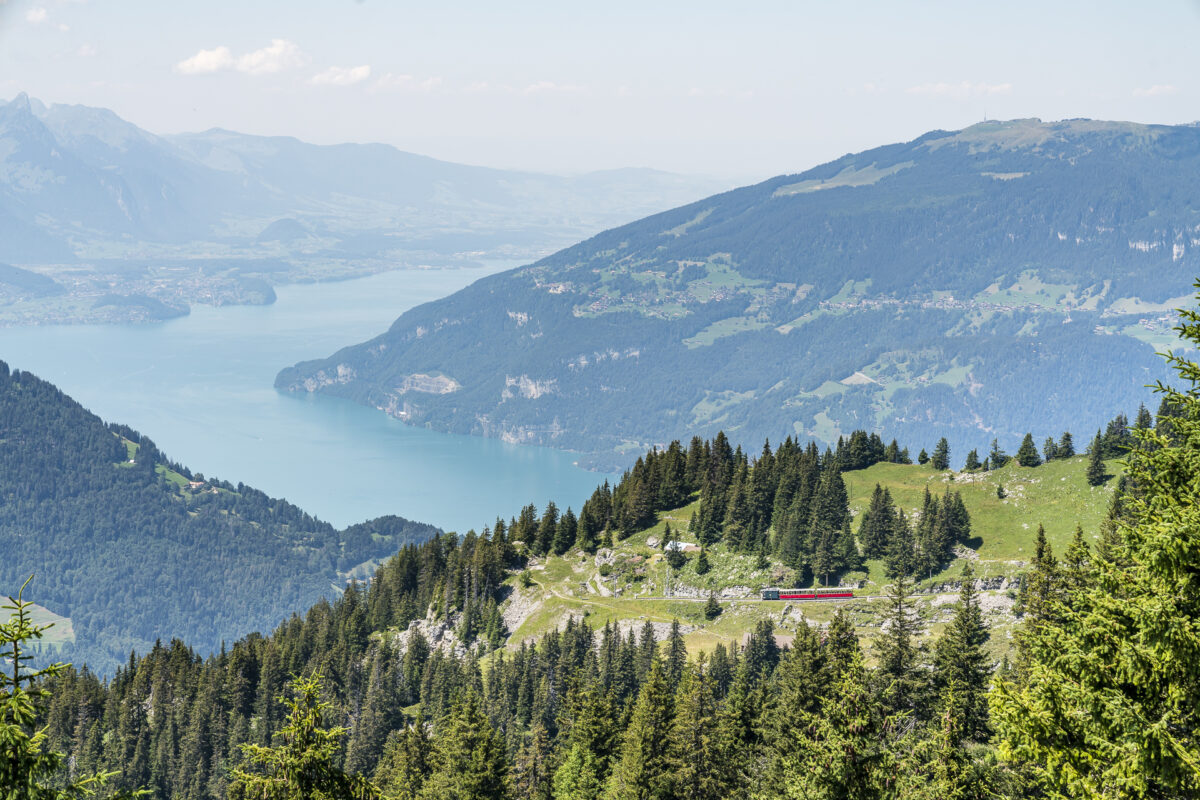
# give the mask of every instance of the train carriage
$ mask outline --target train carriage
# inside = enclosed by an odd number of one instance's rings
[[[782,589],[775,587],[769,587],[761,590],[761,600],[817,600],[854,598],[854,593],[852,589],[842,587],[810,589]]]

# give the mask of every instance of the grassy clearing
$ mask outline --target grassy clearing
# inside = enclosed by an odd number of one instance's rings
[[[770,323],[751,317],[742,316],[719,320],[710,324],[693,336],[684,339],[683,342],[690,350],[713,344],[718,339],[745,332],[761,330],[770,327]]]
[[[530,573],[538,588],[534,609],[512,633],[511,647],[562,626],[570,616],[586,619],[595,629],[611,622],[638,627],[646,621],[665,624],[676,618],[685,626],[689,650],[711,650],[718,644],[740,643],[761,619],[771,619],[779,635],[790,636],[801,622],[826,625],[839,607],[847,610],[868,652],[886,613],[886,601],[869,596],[883,594],[888,583],[879,560],[866,563],[864,588],[854,600],[795,603],[758,601],[757,590],[768,585],[794,585],[795,572],[778,562],[761,569],[755,556],[729,552],[722,543],[707,549],[710,571],[704,575],[695,574],[695,552],[680,570],[669,570],[661,550],[649,541],[660,541],[668,523],[682,542],[695,542],[686,527],[699,501],[662,514],[656,524],[616,543],[612,551],[593,556],[574,551],[533,564]],[[989,473],[936,472],[924,465],[877,464],[866,470],[845,473],[851,508],[856,516],[865,508],[876,483],[886,486],[908,514],[921,507],[925,489],[940,496],[949,488],[960,492],[972,517],[974,566],[978,576],[1016,578],[1030,557],[1037,524],[1043,524],[1052,545],[1059,554],[1067,546],[1077,522],[1093,538],[1107,510],[1115,477],[1102,487],[1089,487],[1085,481],[1086,458],[1079,457],[1030,469],[1011,465]],[[956,581],[964,562],[958,558],[941,573],[921,582],[916,601],[925,637],[932,637],[951,619],[956,593],[938,586]],[[1014,589],[1004,588],[981,593],[985,599],[985,616],[993,632],[988,651],[997,659],[1010,652],[1016,621],[1011,612]],[[703,618],[704,599],[724,589],[738,596],[721,600],[723,613],[712,622]],[[1006,498],[997,497],[998,485],[1005,486]],[[1120,465],[1109,463],[1109,473],[1117,474]],[[671,597],[663,597],[669,578]]]
[[[31,609],[31,617],[34,625],[53,625],[44,634],[40,642],[42,646],[58,650],[63,644],[75,642],[75,635],[71,619],[57,614],[42,606],[34,604]]]

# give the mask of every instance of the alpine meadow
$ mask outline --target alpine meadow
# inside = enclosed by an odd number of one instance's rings
[[[969,6],[647,3],[564,4],[182,3],[118,9],[109,4],[0,0],[0,800],[1200,800],[1200,121],[1200,8],[1193,3]]]

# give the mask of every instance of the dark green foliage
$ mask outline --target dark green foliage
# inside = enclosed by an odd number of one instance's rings
[[[46,730],[37,728],[38,713],[51,694],[45,687],[45,682],[64,672],[66,665],[58,663],[39,670],[28,669],[34,641],[41,638],[48,626],[34,626],[30,617],[32,603],[23,600],[23,593],[31,579],[26,580],[19,593],[0,609],[11,612],[8,621],[0,625],[0,721],[0,792],[6,800],[70,800],[95,794],[117,775],[116,771],[87,775],[73,765],[67,780],[62,777],[67,761],[66,754],[48,749]],[[124,792],[111,796],[115,798],[132,798],[134,793]]]
[[[478,698],[473,691],[468,691],[465,698],[458,703],[433,740],[433,748],[430,759],[430,772],[419,797],[431,800],[505,800],[511,796],[506,753],[503,741],[484,714]]]
[[[924,465],[930,462],[930,457],[924,448],[922,448],[918,455],[917,464]]]
[[[1169,436],[1140,426],[1133,447],[1127,449],[1127,480],[1112,521],[1093,560],[1079,536],[1061,565],[1053,565],[1047,548],[1023,598],[1026,618],[1019,641],[1024,662],[1015,680],[998,683],[991,704],[1002,756],[1026,763],[1052,795],[1072,797],[1194,797],[1200,794],[1200,684],[1196,654],[1200,651],[1200,418],[1200,366],[1178,355],[1166,356],[1184,385],[1181,391],[1158,386],[1180,413],[1172,419]],[[1200,343],[1200,313],[1187,309],[1177,330],[1190,343]]]
[[[998,439],[993,439],[988,457],[988,461],[991,469],[998,469],[1006,465],[1010,458],[999,445]]]
[[[1034,443],[1032,434],[1026,433],[1018,450],[1016,456],[1017,463],[1023,467],[1036,467],[1042,465],[1042,460]]]
[[[971,472],[975,472],[982,469],[983,465],[979,460],[977,450],[973,449],[968,452],[964,465],[964,471]]]
[[[946,438],[942,437],[937,443],[933,452],[929,459],[930,465],[934,470],[944,470],[949,469],[949,463],[950,455],[949,444]]]
[[[59,653],[86,663],[101,674],[112,674],[134,648],[145,653],[160,636],[182,636],[207,653],[222,642],[273,625],[290,613],[333,593],[330,583],[344,584],[339,574],[367,560],[386,558],[406,543],[425,541],[438,529],[390,516],[339,531],[290,504],[249,487],[201,477],[166,459],[151,440],[124,426],[109,426],[48,383],[0,363],[0,554],[0,586],[15,586],[32,572],[39,576],[39,602],[72,620],[77,642]],[[194,488],[176,486],[164,477],[166,468],[197,484]],[[138,448],[131,463],[125,440]]]
[[[890,584],[887,591],[888,612],[886,629],[875,641],[876,657],[879,664],[875,677],[880,699],[889,714],[913,712],[923,700],[923,681],[919,674],[918,652],[915,637],[918,627],[917,614],[911,597],[912,585],[908,578],[901,575]]]
[[[369,800],[380,797],[378,788],[364,778],[345,774],[335,764],[339,739],[346,733],[343,728],[323,728],[323,718],[330,703],[321,700],[322,680],[318,674],[305,678],[295,678],[290,686],[292,697],[283,699],[289,711],[286,722],[279,734],[280,744],[274,747],[251,744],[241,745],[246,762],[233,770],[233,781],[229,787],[229,797],[233,800]]]
[[[987,692],[991,674],[991,664],[983,648],[989,637],[988,630],[983,620],[975,587],[975,575],[969,563],[964,566],[961,576],[962,585],[959,602],[953,620],[937,641],[933,661],[933,689],[939,698],[942,711],[952,717],[962,738],[985,742],[988,734],[987,711]]]
[[[720,603],[717,600],[715,594],[710,595],[704,606],[704,615],[707,620],[714,620],[721,614],[723,610]]]
[[[710,566],[705,549],[702,547],[697,557],[695,567],[695,571],[697,575],[703,575],[710,571]]]
[[[1101,436],[1098,431],[1089,449],[1089,460],[1086,475],[1087,482],[1092,486],[1099,486],[1106,482],[1109,477],[1103,460],[1104,456],[1104,446]]]

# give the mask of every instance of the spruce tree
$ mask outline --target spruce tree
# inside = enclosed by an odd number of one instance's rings
[[[553,541],[553,552],[558,555],[566,553],[576,542],[578,531],[578,522],[573,510],[569,506],[558,521]]]
[[[988,458],[992,470],[1001,468],[1007,464],[1009,457],[999,445],[998,439],[994,439],[991,445],[991,449]]]
[[[503,742],[482,711],[478,697],[472,691],[456,704],[434,739],[431,761],[431,771],[420,796],[424,800],[507,800],[511,797],[506,750]]]
[[[1058,458],[1058,445],[1053,437],[1047,437],[1044,441],[1042,451],[1043,449],[1043,457],[1045,462],[1049,462]]]
[[[950,459],[950,453],[948,441],[944,436],[938,441],[932,454],[928,460],[933,470],[945,470],[949,469]]]
[[[990,704],[1003,758],[1030,763],[1051,794],[1075,797],[1194,797],[1200,795],[1200,660],[1200,545],[1200,365],[1172,353],[1166,357],[1185,385],[1184,391],[1157,387],[1181,412],[1171,426],[1175,442],[1158,432],[1138,431],[1139,441],[1151,446],[1134,448],[1128,455],[1127,474],[1133,487],[1122,500],[1126,506],[1116,522],[1111,557],[1098,558],[1085,574],[1083,587],[1070,595],[1052,596],[1043,622],[1025,631],[1023,644],[1028,656],[1028,677],[1021,685],[999,681]],[[1200,312],[1183,310],[1179,330],[1183,339],[1200,344]]]
[[[695,565],[695,571],[697,575],[703,575],[710,571],[710,565],[707,557],[705,548],[701,546]]]
[[[917,463],[920,465],[924,465],[930,462],[930,457],[923,447],[918,454]]]
[[[832,688],[821,700],[817,713],[800,711],[796,715],[795,746],[776,756],[777,761],[768,767],[780,775],[778,789],[771,787],[754,795],[757,800],[773,800],[781,796],[798,800],[874,800],[881,797],[891,778],[887,752],[882,744],[877,722],[879,712],[860,653],[856,651]]]
[[[679,620],[676,618],[672,620],[670,632],[667,641],[667,650],[664,670],[668,684],[672,691],[677,687],[687,663],[687,651],[680,628]]]
[[[380,797],[378,787],[361,776],[344,774],[337,766],[339,739],[346,733],[342,727],[323,728],[323,718],[331,704],[321,699],[322,676],[315,674],[308,677],[296,677],[291,684],[292,697],[284,700],[289,712],[286,724],[280,734],[280,744],[274,747],[246,744],[242,746],[246,763],[234,769],[229,794],[232,800],[333,800],[340,797],[361,800]]]
[[[717,702],[702,652],[694,668],[687,670],[678,688],[675,715],[670,732],[669,755],[673,776],[671,797],[681,800],[717,800],[725,796],[727,787],[723,785],[716,727]]]
[[[716,599],[715,594],[711,593],[704,607],[704,615],[706,619],[710,621],[716,619],[722,612],[722,608],[720,604]]]
[[[655,658],[633,708],[629,724],[625,731],[617,759],[607,785],[605,797],[611,800],[666,800],[672,794],[673,776],[670,749],[673,712],[673,699],[660,661]]]
[[[884,632],[874,641],[878,666],[875,677],[881,702],[889,715],[914,711],[921,699],[921,677],[918,671],[918,651],[915,638],[919,629],[917,614],[911,598],[912,584],[906,576],[900,575],[889,585],[887,593],[887,612]]]
[[[47,749],[46,731],[33,729],[40,709],[52,696],[46,686],[49,680],[66,672],[67,664],[57,663],[39,670],[26,669],[32,657],[29,653],[31,642],[42,638],[50,625],[34,625],[31,618],[33,603],[22,599],[31,577],[2,609],[12,612],[8,622],[0,625],[0,719],[0,792],[6,800],[72,800],[94,794],[116,776],[116,772],[81,775],[74,771],[64,777],[67,759],[64,754]],[[123,792],[111,796],[115,798],[133,798],[135,793]]]
[[[1070,458],[1075,456],[1075,450],[1071,433],[1068,431],[1062,433],[1056,448],[1056,457],[1062,459]]]
[[[953,620],[938,639],[934,652],[933,669],[933,687],[943,700],[952,699],[953,707],[943,707],[943,711],[951,714],[966,740],[986,741],[987,735],[987,693],[990,676],[990,661],[983,648],[990,636],[983,619],[975,586],[974,572],[969,562],[962,569],[960,596]]]
[[[1031,433],[1026,433],[1018,450],[1016,456],[1017,464],[1023,467],[1036,467],[1041,465],[1042,461],[1035,444]]]
[[[983,466],[979,459],[977,450],[971,449],[967,455],[964,465],[964,471],[971,472],[979,471]]]
[[[1086,478],[1089,485],[1098,486],[1106,482],[1108,477],[1103,459],[1103,447],[1099,430],[1089,449],[1089,461],[1086,473]]]
[[[392,732],[374,774],[374,780],[387,800],[417,800],[430,773],[429,758],[430,743],[423,718],[419,714],[417,719],[402,730]]]

